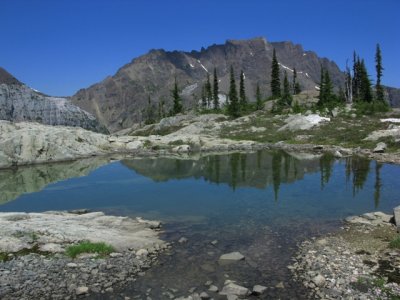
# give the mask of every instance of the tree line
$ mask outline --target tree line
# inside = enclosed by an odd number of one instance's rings
[[[301,87],[298,81],[296,68],[291,70],[293,74],[290,83],[286,69],[283,73],[283,81],[281,81],[280,63],[278,61],[275,49],[273,49],[270,84],[271,96],[267,99],[262,96],[259,83],[256,84],[255,99],[255,103],[249,103],[245,87],[245,75],[242,69],[240,72],[239,81],[239,93],[237,90],[235,72],[233,66],[230,67],[230,73],[229,88],[224,105],[221,105],[217,67],[214,67],[212,80],[209,71],[201,88],[201,95],[200,108],[202,112],[209,112],[211,111],[223,113],[235,118],[255,110],[261,110],[267,100],[275,100],[273,110],[279,112],[284,109],[295,108],[298,104],[292,105],[293,97],[301,92]],[[362,59],[354,51],[353,58],[353,65],[352,70],[346,65],[344,90],[341,86],[336,93],[329,72],[329,71],[321,65],[319,88],[319,93],[317,107],[321,108],[325,107],[331,109],[335,106],[344,103],[367,103],[375,105],[378,104],[381,110],[387,108],[387,104],[384,98],[384,89],[380,82],[383,74],[382,57],[380,46],[377,43],[375,56],[376,78],[375,93],[373,92],[370,77],[367,71],[364,59]],[[149,124],[159,120],[164,117],[183,113],[183,107],[177,80],[175,77],[174,87],[171,92],[172,106],[169,112],[165,112],[165,100],[160,100],[157,107],[151,103],[150,96],[148,99],[147,109],[145,111],[145,122]]]

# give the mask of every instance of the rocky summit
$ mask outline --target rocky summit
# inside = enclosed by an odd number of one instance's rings
[[[321,58],[311,51],[305,51],[301,45],[297,45],[290,42],[269,42],[264,38],[255,38],[247,40],[229,40],[221,45],[213,45],[200,51],[193,51],[189,52],[179,51],[152,50],[148,53],[133,60],[128,64],[119,69],[116,74],[88,88],[78,91],[72,98],[73,103],[95,115],[101,123],[107,126],[111,132],[130,127],[143,119],[143,112],[147,105],[149,95],[156,106],[162,100],[165,104],[165,110],[169,111],[171,103],[170,94],[176,76],[185,108],[190,108],[197,104],[201,96],[202,87],[207,79],[207,74],[212,74],[215,67],[219,78],[220,98],[221,103],[225,100],[228,91],[230,66],[234,67],[238,79],[239,71],[244,70],[246,88],[250,102],[255,99],[256,84],[260,84],[262,95],[270,96],[271,62],[274,48],[276,53],[282,75],[286,70],[290,81],[295,67],[297,72],[297,78],[303,90],[316,90],[320,77],[320,69],[322,65],[328,71],[335,86],[342,86],[344,81],[344,75],[335,63],[325,58]]]
[[[45,95],[31,88],[17,80],[16,78],[0,67],[0,119],[17,122],[25,121],[34,122],[50,125],[59,125],[80,127],[97,132],[107,132],[106,128],[99,123],[94,116],[71,103],[70,99],[59,97],[53,97]]]

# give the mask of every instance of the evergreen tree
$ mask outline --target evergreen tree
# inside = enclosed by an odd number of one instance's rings
[[[352,97],[354,101],[359,101],[360,95],[360,68],[361,64],[360,59],[356,54],[356,53],[354,50],[353,57],[353,71],[352,90]]]
[[[207,107],[207,100],[206,89],[206,85],[204,84],[202,85],[201,98],[201,105],[203,109],[206,109]]]
[[[382,72],[384,69],[382,66],[382,58],[381,53],[380,46],[381,45],[377,44],[376,49],[376,53],[375,57],[377,78],[376,85],[376,99],[379,101],[384,101],[384,91],[382,86],[381,83]]]
[[[240,106],[240,110],[242,111],[246,111],[247,107],[247,101],[246,97],[245,88],[244,82],[245,78],[243,70],[242,70],[240,74],[240,85],[239,92]]]
[[[345,81],[345,94],[346,102],[350,104],[354,103],[353,102],[353,96],[352,87],[353,89],[352,82],[352,78],[351,74],[350,69],[348,66],[347,62],[346,60],[346,64]]]
[[[280,102],[280,105],[285,106],[290,106],[292,101],[292,96],[290,91],[290,87],[287,75],[287,74],[286,70],[284,73],[283,90],[282,96],[279,102]]]
[[[154,106],[151,102],[151,99],[149,95],[148,97],[148,101],[146,111],[146,117],[145,124],[151,124],[155,123],[155,110]]]
[[[159,103],[158,104],[158,120],[160,120],[164,118],[165,116],[165,106],[164,108],[165,104],[164,99],[160,99]]]
[[[208,72],[207,73],[207,81],[205,86],[206,88],[206,93],[207,105],[209,109],[211,106],[211,102],[213,97],[212,93],[212,89],[210,81],[210,76]]]
[[[237,92],[235,79],[233,66],[231,66],[230,73],[230,79],[229,98],[229,102],[228,111],[229,115],[235,118],[240,116],[239,110],[240,112],[239,102]]]
[[[360,83],[359,90],[359,97],[361,101],[368,102],[372,102],[373,98],[372,93],[371,84],[367,71],[364,60],[362,59],[359,66],[359,85]]]
[[[271,86],[272,98],[274,98],[275,99],[280,97],[281,95],[280,73],[280,70],[278,61],[276,57],[276,53],[274,48],[273,53],[273,55],[271,69]]]
[[[256,110],[261,110],[262,108],[262,96],[260,90],[259,84],[257,82],[256,95]]]
[[[300,93],[301,92],[301,88],[299,83],[297,81],[297,72],[295,67],[293,70],[293,94],[296,95]]]
[[[179,93],[178,84],[175,76],[174,90],[173,88],[172,93],[173,103],[172,114],[175,115],[183,112],[183,107],[181,101],[182,103]]]
[[[319,97],[318,106],[322,106],[335,101],[336,99],[335,95],[333,93],[333,87],[328,70],[325,70],[321,65],[321,69],[320,90]]]
[[[219,107],[219,98],[218,93],[219,95],[219,89],[218,82],[217,71],[215,67],[214,70],[213,87],[213,100],[214,108],[216,111]]]

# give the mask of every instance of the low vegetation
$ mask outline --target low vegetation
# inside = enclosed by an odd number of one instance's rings
[[[390,248],[399,249],[400,249],[400,236],[399,236],[394,239],[390,241],[389,246]]]
[[[87,241],[83,241],[76,245],[69,246],[66,250],[66,254],[71,257],[74,258],[83,253],[94,253],[99,255],[100,256],[104,256],[109,254],[113,252],[114,248],[110,245],[108,245],[104,242],[94,243]]]

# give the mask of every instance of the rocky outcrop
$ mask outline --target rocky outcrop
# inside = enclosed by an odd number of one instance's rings
[[[0,120],[6,120],[16,122],[31,121],[49,125],[54,125],[75,126],[98,132],[107,132],[106,128],[99,123],[94,116],[71,103],[69,99],[65,98],[48,96],[34,90],[20,82],[2,68],[0,68]]]
[[[213,45],[200,51],[193,51],[189,52],[177,51],[152,50],[147,54],[134,59],[128,64],[119,69],[117,73],[90,87],[79,91],[72,98],[73,103],[93,114],[113,132],[125,128],[131,127],[135,123],[143,120],[142,112],[147,106],[149,94],[155,106],[162,99],[165,104],[165,111],[170,111],[170,93],[176,76],[185,108],[191,108],[199,101],[202,87],[205,81],[208,72],[212,73],[215,66],[218,72],[221,101],[225,98],[229,85],[229,72],[231,64],[237,72],[243,69],[246,79],[245,84],[249,99],[253,102],[257,83],[261,86],[263,95],[269,95],[271,65],[273,49],[276,49],[277,57],[280,63],[282,75],[285,70],[290,78],[296,67],[298,80],[303,90],[315,90],[320,78],[320,69],[321,65],[328,70],[335,86],[343,85],[344,79],[343,74],[335,63],[325,58],[319,58],[313,51],[305,51],[301,46],[288,42],[271,43],[262,38],[256,38],[247,40],[228,40],[224,45]]]
[[[15,165],[19,165],[44,162],[69,160],[94,155],[104,154],[108,152],[112,149],[107,135],[96,133],[79,128],[58,126],[48,126],[35,123],[13,123],[6,121],[0,121],[0,167],[7,167]]]
[[[63,212],[47,212],[43,213],[0,213],[0,299],[73,299],[95,293],[112,293],[114,288],[123,286],[133,281],[138,274],[145,271],[156,260],[158,253],[167,249],[168,245],[158,238],[160,223],[156,221],[148,221],[126,217],[110,216],[97,212],[78,214]],[[105,243],[110,248],[111,253],[81,253],[75,258],[68,257],[64,252],[70,246],[82,242]]]

